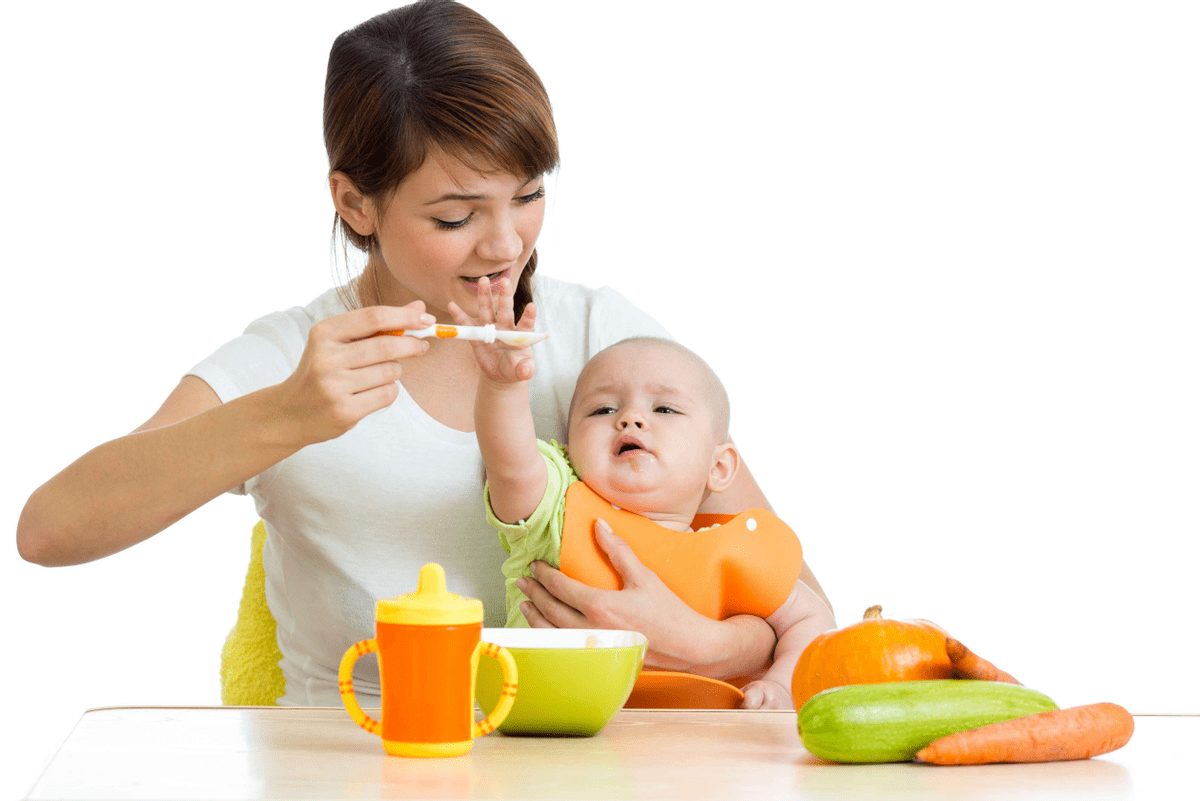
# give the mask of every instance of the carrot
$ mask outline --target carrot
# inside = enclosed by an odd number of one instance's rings
[[[942,737],[917,753],[916,761],[940,765],[974,765],[998,762],[1040,762],[1089,758],[1118,749],[1128,742],[1134,730],[1134,719],[1123,707],[1109,702],[1044,712]]]
[[[970,651],[965,645],[950,636],[946,638],[946,650],[957,678],[996,681],[1017,684],[1022,684],[1009,674],[996,668],[993,664]]]

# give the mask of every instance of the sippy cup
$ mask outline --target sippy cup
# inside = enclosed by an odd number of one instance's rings
[[[517,688],[517,669],[511,654],[500,646],[480,641],[484,613],[481,601],[447,592],[442,566],[431,563],[421,568],[417,592],[376,602],[376,637],[356,643],[345,652],[339,668],[339,687],[346,710],[362,728],[381,737],[387,754],[414,757],[456,756],[470,752],[474,737],[490,733],[504,720],[512,706]],[[373,651],[378,654],[382,704],[381,722],[367,716],[359,705],[352,686],[352,669],[358,658]],[[474,722],[474,694],[479,655],[497,659],[503,672],[503,689],[495,709],[483,721]]]

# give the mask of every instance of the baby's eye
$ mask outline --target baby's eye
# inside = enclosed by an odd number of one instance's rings
[[[436,218],[432,218],[437,228],[443,230],[454,230],[462,227],[470,220],[472,215],[468,215],[460,220],[449,221]]]
[[[666,414],[681,414],[678,410],[672,407],[664,405],[660,405],[655,407],[654,411],[657,413]]]
[[[609,406],[603,406],[598,408],[591,412],[591,416],[593,416],[616,413],[614,412],[616,411],[615,407]]]

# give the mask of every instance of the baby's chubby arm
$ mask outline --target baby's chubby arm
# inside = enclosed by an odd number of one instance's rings
[[[792,676],[799,658],[805,647],[820,634],[835,628],[834,616],[827,604],[803,580],[797,580],[791,593],[785,602],[766,619],[778,635],[773,664],[762,678],[746,685],[743,689],[745,696],[743,709],[792,709],[791,688]]]
[[[514,523],[528,518],[536,509],[545,491],[548,478],[545,461],[537,449],[536,434],[529,404],[529,379],[534,375],[534,361],[530,347],[514,348],[498,342],[491,344],[472,342],[473,350],[482,375],[477,389],[474,416],[477,438],[486,469],[492,512],[503,522]],[[476,322],[452,302],[449,309],[456,322],[463,325],[484,325],[494,322],[498,329],[532,331],[537,308],[531,303],[526,306],[519,324],[514,325],[513,286],[505,277],[501,282],[499,296],[494,296],[486,279],[480,280],[478,287],[480,321]]]

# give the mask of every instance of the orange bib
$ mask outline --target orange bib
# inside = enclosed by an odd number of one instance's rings
[[[794,532],[773,514],[763,509],[752,509],[737,515],[697,515],[692,527],[716,526],[703,531],[676,532],[637,514],[617,508],[599,496],[582,481],[574,481],[566,491],[564,520],[559,567],[563,573],[592,587],[603,589],[621,589],[620,577],[594,539],[594,521],[602,516],[617,535],[627,542],[639,559],[691,608],[711,619],[720,620],[742,613],[765,618],[777,610],[790,595],[802,567],[802,548]]]

